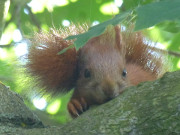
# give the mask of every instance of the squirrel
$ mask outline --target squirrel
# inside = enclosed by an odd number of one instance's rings
[[[91,105],[95,105],[102,104],[120,95],[127,87],[136,85],[142,82],[148,81],[152,81],[162,76],[166,71],[163,67],[164,54],[158,51],[155,46],[150,46],[145,40],[140,32],[131,32],[121,31],[121,27],[119,25],[113,26],[108,26],[103,34],[100,35],[89,40],[83,47],[78,50],[74,48],[70,48],[65,52],[61,54],[58,54],[59,52],[73,44],[75,40],[66,40],[67,36],[80,34],[87,31],[88,27],[86,26],[77,26],[73,25],[68,28],[57,30],[52,29],[50,32],[46,33],[41,32],[36,34],[32,41],[32,45],[29,49],[29,53],[27,56],[28,61],[26,66],[31,75],[35,77],[38,81],[39,85],[46,89],[48,92],[55,93],[66,93],[72,89],[74,90],[71,98],[67,106],[68,111],[73,118],[77,117],[85,111],[88,110]]]

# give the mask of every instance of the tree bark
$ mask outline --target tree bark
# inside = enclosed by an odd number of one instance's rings
[[[131,87],[126,89],[120,96],[102,105],[93,107],[88,111],[83,114],[78,118],[60,127],[34,127],[30,129],[24,128],[21,126],[13,124],[10,126],[1,122],[1,113],[0,116],[0,134],[4,134],[9,133],[24,134],[29,135],[35,134],[52,135],[72,135],[127,135],[125,134],[132,135],[180,135],[180,71],[175,71],[177,72],[167,73],[160,79],[153,82],[148,82],[142,83],[135,87]],[[0,90],[0,97],[2,95]]]

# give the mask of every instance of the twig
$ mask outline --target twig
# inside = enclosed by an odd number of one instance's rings
[[[149,48],[156,51],[157,52],[161,52],[162,53],[172,55],[170,56],[180,57],[180,52],[178,52],[167,50],[162,49],[149,46]]]
[[[40,32],[41,28],[40,23],[38,19],[36,17],[32,12],[31,8],[27,5],[26,4],[25,9],[26,7],[29,12],[30,17],[32,21],[35,25],[36,27],[37,25],[37,27]]]
[[[180,53],[178,52],[171,51],[167,51],[169,55],[172,55],[176,57],[180,57]]]
[[[6,28],[9,24],[10,23],[15,19],[18,17],[16,16],[19,16],[20,9],[19,11],[20,8],[17,8],[20,6],[16,5],[14,7],[15,10],[13,10],[12,15],[10,19],[10,20],[5,22],[5,27],[3,28]],[[17,11],[17,9],[18,9],[18,10]]]
[[[14,43],[12,42],[8,44],[0,44],[0,48],[9,48],[14,46]]]
[[[13,46],[12,44],[9,44],[5,45],[0,45],[0,48],[9,48]]]

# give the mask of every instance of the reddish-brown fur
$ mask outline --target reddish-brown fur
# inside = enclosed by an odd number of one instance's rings
[[[65,48],[69,47],[68,46],[73,44],[73,40],[64,40],[65,38],[71,34],[75,35],[84,32],[87,28],[87,26],[77,26],[73,25],[69,28],[68,28],[60,30],[51,30],[51,32],[47,33],[36,33],[32,41],[32,45],[29,49],[29,53],[27,57],[28,61],[27,66],[28,72],[29,72],[36,78],[36,82],[37,80],[39,85],[44,88],[49,92],[55,93],[60,91],[61,92],[66,92],[70,90],[74,87],[76,79],[77,79],[77,67],[77,60],[75,47],[68,50],[64,53],[60,55],[58,53]]]
[[[83,32],[83,27],[77,28],[73,26],[68,31],[66,35],[57,34],[57,32],[46,34],[37,34],[33,42],[34,45],[30,48],[27,67],[32,74],[40,81],[41,85],[46,87],[48,91],[54,90],[54,92],[61,92],[68,91],[74,87],[74,92],[70,101],[68,104],[68,110],[72,117],[76,117],[84,111],[88,110],[88,107],[94,104],[101,104],[121,94],[126,87],[139,84],[141,82],[154,80],[161,76],[164,73],[162,60],[163,58],[159,52],[158,56],[153,48],[145,44],[140,33],[124,32],[120,32],[120,26],[111,27],[110,25],[102,35],[93,38],[88,41],[85,46],[81,48],[77,53],[73,47],[63,54],[59,55],[57,53],[61,50],[73,44],[73,41],[64,40],[65,37],[72,34],[77,34]],[[65,30],[60,32],[65,33]],[[125,74],[127,69],[127,75]]]

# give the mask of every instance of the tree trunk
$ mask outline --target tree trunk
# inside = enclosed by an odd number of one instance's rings
[[[180,70],[172,73],[167,73],[160,79],[153,82],[148,82],[142,83],[136,87],[132,87],[128,88],[118,97],[102,105],[91,108],[90,110],[86,112],[78,118],[60,127],[40,127],[28,129],[23,127],[19,125],[10,126],[1,122],[1,113],[0,116],[0,134],[6,134],[7,132],[10,133],[14,133],[14,131],[18,134],[23,134],[30,135],[35,134],[54,135],[58,134],[59,135],[106,135],[123,135],[127,134],[132,135],[180,135]],[[2,95],[0,90],[0,96]]]

